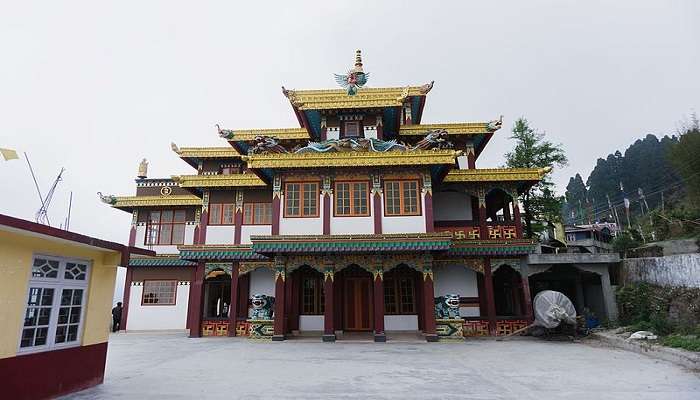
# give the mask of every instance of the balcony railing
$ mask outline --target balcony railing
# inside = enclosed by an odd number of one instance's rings
[[[482,235],[480,226],[443,226],[435,227],[435,232],[448,232],[452,234],[453,239],[460,240],[498,240],[517,239],[517,231],[515,225],[487,225],[488,233],[485,238]]]

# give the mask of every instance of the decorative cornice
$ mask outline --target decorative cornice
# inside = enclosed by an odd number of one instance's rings
[[[352,152],[330,153],[296,153],[258,154],[242,157],[248,164],[248,168],[301,168],[334,167],[379,166],[426,165],[452,165],[461,152],[453,150],[431,150],[423,151],[417,150],[408,152],[401,151],[391,152]]]
[[[539,169],[533,168],[494,168],[492,169],[473,169],[451,170],[443,180],[444,183],[467,182],[489,182],[512,181],[539,181],[547,173],[552,169],[544,168]]]
[[[220,158],[237,158],[241,156],[235,149],[229,146],[230,147],[188,147],[178,148],[177,150],[173,149],[181,158],[211,159]]]
[[[268,185],[257,176],[249,173],[249,174],[215,175],[188,175],[174,176],[172,177],[174,181],[179,183],[180,187],[185,188],[223,187],[253,187],[266,186]]]
[[[354,95],[349,97],[345,90],[301,90],[297,91],[291,90],[287,91],[290,102],[294,106],[301,110],[343,109],[352,108],[395,107],[401,107],[405,99],[412,96],[423,96],[427,93],[424,87],[418,86],[408,86],[406,87],[382,88],[363,88]]]
[[[169,195],[167,196],[127,196],[115,197],[116,201],[112,206],[116,208],[153,207],[154,206],[174,206],[189,205],[196,206],[201,204],[201,200],[199,197],[192,195]]]
[[[427,124],[405,125],[400,126],[399,135],[406,136],[424,136],[427,132],[435,130],[443,130],[447,131],[449,135],[479,135],[491,132],[488,128],[489,124],[488,122],[467,122],[463,123],[445,123]]]
[[[309,140],[310,138],[308,131],[304,128],[275,128],[273,129],[258,129],[234,130],[226,131],[228,134],[224,138],[230,141],[250,141],[254,140],[256,136],[269,136],[274,137],[280,140],[292,140],[294,139]]]

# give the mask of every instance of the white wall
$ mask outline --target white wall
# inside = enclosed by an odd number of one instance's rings
[[[147,249],[155,251],[158,254],[179,254],[179,250],[177,249],[177,245],[155,245],[149,246],[145,245],[146,227],[145,223],[140,225],[137,225],[136,230],[135,247]],[[185,233],[184,244],[194,244],[194,233],[195,225],[191,224],[185,225]]]
[[[471,198],[467,193],[447,192],[433,192],[433,215],[435,221],[445,221],[468,220],[473,220],[472,211]]]
[[[385,331],[413,331],[418,330],[418,320],[417,315],[385,315],[384,317]]]
[[[249,271],[250,277],[249,297],[251,297],[256,294],[261,294],[271,296],[275,296],[274,272],[267,268],[259,268],[250,272]]]
[[[463,297],[478,297],[477,273],[467,267],[459,265],[446,265],[433,268],[434,280],[434,287],[435,297],[442,296],[448,294],[457,294]]]
[[[376,126],[364,126],[364,130],[363,128],[365,138],[370,138],[377,139],[377,133]]]
[[[281,213],[279,227],[279,231],[280,235],[321,235],[323,232],[323,221],[322,217],[324,208],[322,198],[319,194],[318,204],[319,208],[318,218],[284,218],[284,195],[281,199]]]
[[[129,302],[129,307],[127,325],[127,330],[182,330],[186,329],[187,314],[190,286],[188,281],[187,284],[178,284],[176,296],[176,304],[171,306],[167,305],[163,305],[141,306],[142,299],[143,287],[141,281],[137,286],[135,281],[131,288]]]
[[[468,169],[468,157],[464,155],[457,157],[458,167],[458,169]]]
[[[479,297],[477,279],[477,273],[474,271],[462,265],[445,265],[433,269],[434,279],[434,289],[435,297],[442,296],[448,294],[457,294],[461,297]],[[480,316],[480,311],[478,306],[473,307],[460,307],[460,316],[465,317],[476,317]]]
[[[299,315],[299,331],[324,331],[324,315]]]
[[[205,244],[233,244],[235,231],[235,226],[231,225],[212,225],[206,227],[206,233]]]
[[[372,199],[370,196],[368,206],[371,215],[364,217],[335,217],[333,214],[333,208],[335,203],[334,195],[330,195],[331,200],[330,203],[332,207],[330,221],[330,234],[374,234],[374,219],[372,215],[373,210]]]
[[[248,244],[252,243],[249,236],[256,235],[271,235],[271,225],[242,225],[241,230],[241,244]]]
[[[327,130],[327,140],[335,139],[339,139],[339,128],[337,127],[328,127]]]
[[[384,197],[382,194],[382,233],[426,233],[425,224],[425,203],[421,193],[421,203],[422,211],[420,216],[390,216],[388,217],[384,215]]]

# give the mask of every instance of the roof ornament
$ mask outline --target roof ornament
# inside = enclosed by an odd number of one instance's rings
[[[222,138],[231,140],[234,136],[234,134],[233,130],[221,129],[219,125],[220,124],[215,124],[216,127],[219,135]]]
[[[281,153],[288,153],[288,150],[279,144],[277,138],[263,135],[255,136],[254,143],[250,149],[249,148],[248,154],[258,154]]]
[[[145,158],[140,162],[138,170],[137,178],[142,179],[147,179],[148,162],[146,158]]]
[[[499,119],[495,120],[489,121],[486,128],[489,132],[493,132],[501,128],[502,126],[503,119],[503,115],[501,115]]]
[[[363,71],[363,65],[361,57],[361,50],[357,50],[356,53],[354,68],[350,69],[346,75],[334,74],[336,82],[342,87],[347,90],[347,94],[351,96],[357,94],[357,91],[366,84],[370,74]]]
[[[171,148],[175,153],[180,154],[180,150],[176,143],[172,142],[171,143]]]
[[[282,86],[282,91],[285,96],[289,99],[291,104],[296,107],[299,107],[303,105],[303,102],[300,101],[296,95],[296,94],[295,90],[289,90]]]
[[[99,196],[101,201],[106,204],[113,205],[117,203],[117,200],[115,196],[113,195],[103,195],[102,192],[97,192],[98,196]]]
[[[425,137],[414,145],[411,150],[434,150],[451,149],[455,146],[448,140],[448,131],[443,129],[438,129],[436,130],[429,131]]]
[[[433,87],[434,83],[434,80],[429,83],[423,85],[419,88],[419,92],[424,95],[430,92]]]

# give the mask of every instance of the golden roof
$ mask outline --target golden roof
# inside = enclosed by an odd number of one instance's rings
[[[202,205],[202,199],[193,195],[159,195],[155,196],[115,196],[116,202],[112,204],[112,207],[117,208],[127,208],[144,207],[165,206]]]
[[[494,168],[490,169],[471,169],[451,170],[443,180],[444,183],[465,182],[486,182],[509,181],[539,181],[547,173],[551,171],[551,168]]]
[[[227,146],[229,147],[192,147],[172,148],[181,158],[236,158],[241,156],[233,147]]]
[[[302,139],[306,140],[310,139],[308,132],[305,128],[276,128],[274,129],[259,129],[237,130],[233,130],[233,136],[226,140],[233,141],[248,141],[252,140],[257,136],[270,136],[275,137],[281,140],[285,140]]]
[[[437,130],[446,130],[451,135],[471,135],[484,134],[494,132],[487,128],[489,124],[488,122],[467,122],[465,123],[447,123],[427,124],[405,125],[400,126],[399,133],[400,135],[409,136],[424,136],[428,131]]]
[[[427,92],[425,86],[408,86],[406,87],[382,88],[363,88],[359,89],[356,95],[349,96],[346,90],[341,89],[323,90],[286,90],[285,94],[289,99],[292,105],[301,110],[337,109],[352,108],[397,107],[402,106],[407,97],[414,96],[425,96]]]
[[[248,164],[248,168],[300,168],[333,167],[380,166],[427,165],[454,164],[455,158],[462,152],[453,150],[418,150],[414,151],[366,152],[305,153],[279,153],[257,154],[242,157]]]
[[[180,184],[178,185],[183,188],[226,187],[246,187],[267,186],[267,184],[254,174],[250,173],[244,174],[218,175],[187,175],[173,176],[172,180]]]

